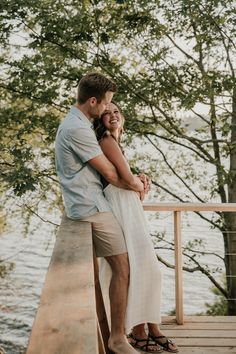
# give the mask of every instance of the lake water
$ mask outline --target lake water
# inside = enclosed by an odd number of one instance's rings
[[[53,226],[41,222],[35,218],[32,222],[27,238],[22,237],[23,231],[22,226],[15,221],[5,233],[0,238],[0,259],[7,259],[15,263],[15,268],[3,279],[1,279],[0,292],[0,347],[4,348],[7,354],[20,354],[25,352],[32,325],[37,308],[41,291],[55,240],[55,236],[53,236]],[[210,291],[211,283],[207,278],[199,273],[184,273],[184,308],[185,314],[195,314],[205,310],[205,302],[214,302],[214,294]],[[221,235],[216,230],[211,230],[205,222],[193,213],[183,214],[183,242],[196,239],[205,241],[205,251],[223,254],[223,244]],[[174,279],[174,271],[161,264],[163,276],[163,289],[162,314],[168,314],[175,306]],[[157,220],[154,213],[146,213],[149,220],[151,233],[157,232],[164,232],[169,242],[173,237],[173,217],[172,213],[160,213]],[[223,267],[222,261],[219,258],[209,255],[203,259],[205,263],[212,267]],[[157,252],[170,263],[173,263],[173,252],[168,250],[161,249]],[[60,217],[58,214],[55,218],[55,222],[59,222]],[[217,277],[220,279],[220,271]]]

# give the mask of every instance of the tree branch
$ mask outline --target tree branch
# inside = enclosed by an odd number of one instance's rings
[[[45,219],[36,212],[31,208],[27,205],[26,204],[22,204],[22,206],[26,208],[28,210],[33,214],[39,218],[39,219],[45,223],[49,223],[50,224],[58,227],[60,225],[58,224],[57,224],[49,220]]]
[[[151,139],[147,136],[146,137],[146,138],[159,152],[162,155],[163,159],[168,167],[171,171],[183,184],[195,197],[197,199],[201,202],[204,203],[204,200],[197,195],[192,189],[189,184],[186,183],[184,179],[180,176],[170,164],[167,160],[166,156],[165,155]]]
[[[201,266],[199,262],[196,260],[194,255],[192,256],[185,252],[183,252],[187,249],[185,247],[182,252],[183,255],[188,258],[194,263],[198,266],[197,267],[191,268],[190,268],[183,266],[183,270],[187,271],[192,273],[196,271],[200,271],[200,272],[208,277],[208,278],[216,287],[222,294],[226,299],[228,297],[228,293],[216,280],[211,274],[208,270]],[[164,264],[168,267],[174,269],[175,269],[175,266],[170,264],[161,257],[158,255],[157,254],[157,258]],[[172,246],[171,248],[164,247],[164,249],[168,249],[169,250],[174,251],[174,244],[166,240],[164,241]],[[161,247],[157,246],[156,245],[155,249],[161,249]],[[161,238],[161,241],[163,241],[163,238]]]

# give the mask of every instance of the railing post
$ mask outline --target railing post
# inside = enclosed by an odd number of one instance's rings
[[[108,347],[108,342],[110,334],[109,326],[108,324],[106,312],[101,288],[99,278],[99,268],[98,261],[96,257],[95,250],[93,250],[94,256],[93,255],[94,263],[94,271],[95,287],[96,303],[96,307],[98,323],[98,338],[99,350],[99,354],[112,354]]]
[[[182,268],[182,250],[181,229],[181,211],[174,211],[174,232],[175,254],[175,286],[176,308],[176,320],[178,324],[183,324],[184,322],[183,305],[183,289]]]

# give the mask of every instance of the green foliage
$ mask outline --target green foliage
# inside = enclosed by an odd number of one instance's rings
[[[5,264],[1,263],[1,259],[0,261],[0,278],[4,278],[8,273],[14,269],[14,263],[10,262],[12,263],[8,263],[4,262],[4,263]]]
[[[219,298],[212,304],[206,303],[206,306],[208,309],[205,314],[211,316],[227,316],[228,312],[227,305],[227,300],[222,295],[220,296],[219,294]]]
[[[216,295],[216,299],[213,304],[206,303],[205,306],[207,307],[207,311],[204,313],[202,313],[202,315],[217,316],[226,316],[228,313],[227,304],[227,300],[217,288],[214,287],[210,290]]]

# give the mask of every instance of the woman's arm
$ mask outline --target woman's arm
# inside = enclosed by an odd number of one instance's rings
[[[142,192],[144,188],[142,183],[139,178],[133,175],[127,162],[123,155],[119,146],[117,142],[110,136],[106,136],[108,137],[103,138],[101,142],[100,143],[101,148],[104,154],[108,159],[116,168],[117,171],[121,178],[127,186],[127,188],[131,189],[138,192]]]

